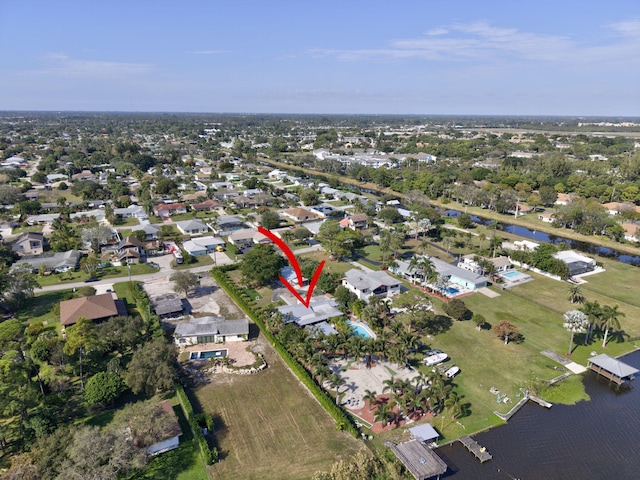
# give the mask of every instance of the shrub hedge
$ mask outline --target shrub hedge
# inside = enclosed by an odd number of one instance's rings
[[[309,373],[289,352],[275,336],[265,328],[262,312],[258,313],[256,302],[233,282],[225,273],[234,269],[238,266],[233,264],[213,268],[210,272],[218,284],[242,309],[257,326],[286,364],[309,390],[321,405],[335,420],[338,429],[347,431],[359,439],[359,431],[352,419],[342,410]]]
[[[206,465],[212,465],[218,458],[218,453],[217,448],[210,448],[206,440],[199,424],[197,416],[195,415],[190,401],[182,385],[176,384],[176,393],[191,427],[191,429],[200,449],[201,456]]]

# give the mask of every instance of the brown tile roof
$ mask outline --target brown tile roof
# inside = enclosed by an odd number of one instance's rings
[[[79,317],[84,317],[90,320],[96,320],[118,315],[122,313],[118,308],[116,301],[110,293],[103,294],[86,297],[82,297],[60,302],[60,313],[61,325],[66,326],[74,324]]]

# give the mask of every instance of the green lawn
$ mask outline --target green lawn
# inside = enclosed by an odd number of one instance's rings
[[[194,263],[186,264],[187,263],[172,265],[172,268],[176,270],[182,270],[200,266],[214,265],[214,260],[210,255],[206,254],[207,255],[200,255],[193,257],[197,260]]]
[[[78,282],[90,277],[83,269],[76,271],[50,275],[37,278],[38,284],[42,286],[57,285],[61,284]],[[125,266],[111,266],[103,269],[99,269],[96,276],[101,279],[124,277],[129,276],[129,269]],[[147,264],[133,264],[131,267],[131,276],[157,272],[157,270]]]
[[[214,432],[216,445],[221,453],[221,462],[210,468],[213,477],[228,480],[274,479],[285,480],[310,479],[315,472],[328,470],[335,461],[350,456],[363,445],[347,434],[336,430],[334,421],[291,373],[270,346],[265,346],[264,352],[269,368],[255,375],[215,375],[211,383],[195,389],[194,409],[199,402],[201,408],[214,416]]]
[[[519,399],[520,387],[527,388],[538,380],[549,380],[559,375],[560,371],[549,368],[558,365],[539,352],[549,349],[563,355],[568,352],[570,335],[562,325],[564,312],[581,307],[568,301],[568,284],[529,272],[534,277],[533,281],[505,291],[495,290],[500,296],[492,299],[478,293],[462,298],[471,311],[481,313],[492,326],[505,319],[516,325],[524,338],[524,342],[505,344],[490,330],[477,331],[472,321],[454,322],[450,330],[434,337],[423,337],[423,341],[432,348],[440,348],[448,353],[450,360],[462,369],[454,381],[457,390],[470,405],[470,416],[459,419],[464,429],[451,420],[448,415],[437,417],[433,422],[435,427],[441,429],[446,441],[502,422],[492,412],[506,413]],[[640,336],[640,301],[633,293],[637,286],[637,268],[614,261],[604,259],[606,272],[586,277],[587,283],[580,287],[588,302],[596,299],[602,305],[619,305],[626,316],[621,319],[622,328],[633,337]],[[598,337],[586,346],[582,345],[583,336],[576,335],[571,360],[585,366],[593,352],[617,356],[635,349],[636,342],[619,342],[615,337],[602,349],[602,338]],[[582,383],[572,380],[546,392],[551,400],[572,403],[586,397]],[[488,390],[493,386],[513,400],[507,404],[497,404],[495,395]],[[442,302],[433,299],[434,307],[441,312]],[[388,433],[389,437],[397,437],[396,433]]]
[[[356,268],[348,262],[340,262],[333,260],[329,259],[329,255],[323,251],[316,251],[314,252],[309,252],[300,254],[300,257],[305,258],[312,258],[318,261],[326,260],[325,269],[330,272],[335,273],[342,275],[347,271],[351,269]]]
[[[29,299],[26,305],[16,312],[16,318],[24,322],[31,323],[42,322],[46,325],[59,324],[59,316],[53,312],[53,307],[57,304],[64,300],[74,298],[74,294],[72,289],[68,289],[49,292],[37,293],[33,298]]]

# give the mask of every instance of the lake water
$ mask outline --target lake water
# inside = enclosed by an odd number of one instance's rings
[[[449,472],[443,477],[454,480],[507,479],[610,480],[640,479],[640,452],[637,447],[640,436],[640,377],[630,382],[631,388],[617,393],[615,388],[592,372],[586,372],[584,379],[585,388],[592,400],[572,406],[555,405],[549,410],[529,401],[507,424],[472,437],[493,455],[493,459],[481,465],[459,442],[436,449],[437,453],[449,464]],[[634,352],[620,360],[640,369],[640,352]]]
[[[556,244],[562,242],[566,243],[573,249],[594,255],[610,258],[614,258],[624,263],[640,266],[640,256],[626,254],[610,248],[597,245],[591,243],[573,240],[560,236],[552,235],[527,228],[506,223],[500,222],[498,225],[500,230],[522,237],[531,239],[536,242],[542,242]],[[492,221],[473,215],[470,216],[475,223],[482,224],[487,224]],[[458,217],[462,212],[450,209],[443,213],[449,217]],[[558,229],[560,235],[563,229]]]

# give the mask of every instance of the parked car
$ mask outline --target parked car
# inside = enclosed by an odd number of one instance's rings
[[[85,282],[83,283],[87,283],[99,281],[99,278],[97,277],[89,277],[83,281]]]

